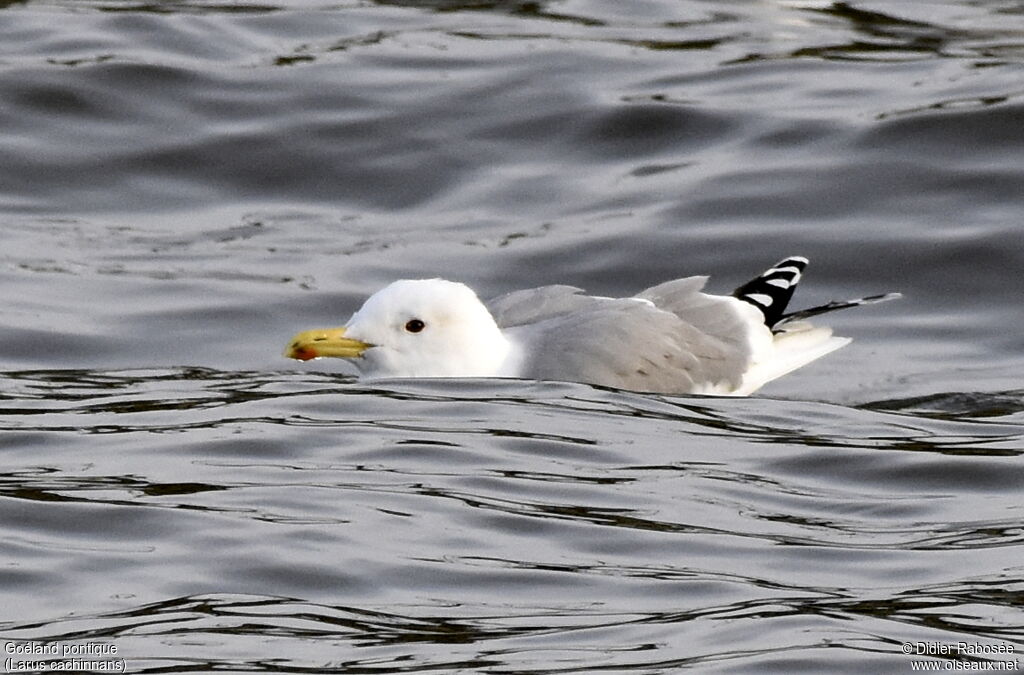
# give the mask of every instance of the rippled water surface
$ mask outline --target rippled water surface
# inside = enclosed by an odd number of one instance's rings
[[[0,634],[8,671],[32,659],[32,645],[102,649],[128,672],[449,673],[910,672],[919,660],[946,668],[1024,664],[1024,158],[1024,9],[1011,1],[644,1],[236,3],[0,1]],[[744,399],[658,396],[563,383],[504,380],[358,382],[346,364],[289,362],[279,354],[295,330],[343,322],[366,295],[393,278],[440,275],[468,282],[486,296],[540,283],[570,283],[600,294],[625,294],[673,277],[710,273],[709,288],[723,293],[790,253],[812,258],[796,304],[900,290],[904,300],[836,315],[832,323],[853,345]],[[1015,653],[957,652],[957,642]]]

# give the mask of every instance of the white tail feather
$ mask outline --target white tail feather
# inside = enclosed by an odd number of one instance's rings
[[[774,335],[771,349],[758,360],[754,362],[744,375],[741,385],[730,394],[738,396],[748,396],[765,384],[845,346],[851,342],[850,338],[832,336],[831,327],[814,327],[804,323],[795,323],[787,326],[785,330]]]

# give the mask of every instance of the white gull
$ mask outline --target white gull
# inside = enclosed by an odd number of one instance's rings
[[[579,382],[644,392],[747,395],[769,382],[848,344],[851,339],[833,336],[830,328],[812,326],[805,319],[825,312],[897,298],[901,294],[893,293],[835,302],[791,313],[784,312],[808,260],[792,255],[725,296],[702,293],[707,277],[699,276],[668,281],[626,298],[591,297],[576,287],[558,285],[515,291],[484,304],[467,285],[440,279],[398,280],[372,295],[342,328],[306,331],[295,336],[284,354],[302,360],[325,357],[348,358],[367,377],[506,377]]]

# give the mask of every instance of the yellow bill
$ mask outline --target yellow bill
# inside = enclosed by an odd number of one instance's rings
[[[299,333],[293,337],[284,353],[286,357],[305,361],[316,358],[323,357],[355,358],[361,357],[364,351],[373,346],[358,340],[345,337],[346,328],[340,328],[310,330]]]

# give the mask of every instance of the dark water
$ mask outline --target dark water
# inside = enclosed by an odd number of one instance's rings
[[[17,647],[98,645],[129,672],[471,673],[910,672],[916,659],[961,666],[1015,662],[1024,669],[1024,225],[1024,10],[1018,2],[653,1],[233,3],[0,2],[0,637],[7,659]],[[393,278],[441,275],[469,282],[485,296],[540,283],[567,282],[601,294],[626,293],[671,277],[710,273],[712,290],[726,291],[788,253],[812,258],[799,304],[899,289],[906,299],[834,317],[853,345],[742,400],[653,396],[570,384],[509,381],[356,382],[344,364],[287,362],[279,354],[296,329],[341,323],[366,295]],[[1013,647],[1015,654],[904,654],[904,645]]]

